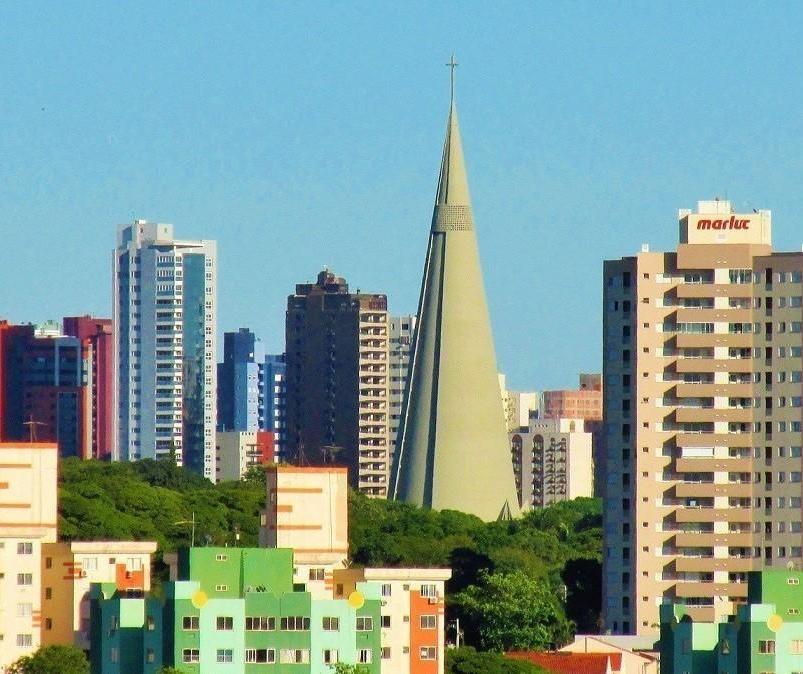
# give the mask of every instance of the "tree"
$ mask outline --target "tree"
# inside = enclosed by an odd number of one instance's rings
[[[562,574],[562,578],[566,588],[566,614],[576,625],[578,632],[587,634],[599,632],[601,626],[600,622],[602,589],[602,565],[597,559],[571,559],[566,562]]]
[[[497,651],[541,649],[558,646],[570,639],[572,625],[566,619],[555,592],[547,583],[533,579],[519,570],[509,573],[494,573],[480,572],[480,584],[471,586],[453,596],[451,601],[462,618],[461,626],[465,631],[467,641],[482,650]]]
[[[369,669],[359,665],[340,663],[329,666],[332,670],[333,674],[369,674]]]
[[[445,674],[548,674],[545,670],[531,663],[523,661],[508,659],[498,653],[480,652],[471,647],[464,647],[457,649],[450,649],[446,651]]]
[[[86,658],[84,652],[72,646],[47,646],[40,649],[30,656],[24,656],[8,667],[8,674],[89,674],[90,670],[89,663]]]
[[[163,666],[158,672],[158,674],[182,674],[179,670],[173,667],[167,666]]]

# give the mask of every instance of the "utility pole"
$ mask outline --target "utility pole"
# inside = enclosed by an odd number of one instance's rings
[[[29,420],[23,423],[23,425],[28,426],[29,434],[29,442],[33,443],[37,441],[37,434],[36,430],[37,426],[45,426],[45,423],[34,420],[33,415],[29,415]]]

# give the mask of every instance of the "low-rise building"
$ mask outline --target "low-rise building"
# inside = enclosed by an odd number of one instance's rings
[[[361,664],[369,674],[441,674],[443,670],[443,583],[449,576],[448,570],[342,570],[335,574],[335,591],[320,599],[294,581],[293,550],[283,549],[208,547],[180,551],[173,569],[176,578],[165,584],[163,597],[129,597],[111,584],[93,584],[91,599],[91,653],[93,674],[154,674],[163,666],[172,666],[183,672],[243,674],[260,671],[259,664],[281,666],[273,671],[290,671],[302,674],[331,674],[334,663]]]
[[[275,455],[275,449],[273,433],[269,431],[230,431],[224,432],[218,431],[216,435],[216,481],[240,480],[251,468],[273,463]]]
[[[42,545],[42,646],[57,645],[75,645],[85,650],[90,647],[90,608],[89,603],[90,587],[91,583],[107,583],[126,596],[140,596],[151,590],[151,556],[157,549],[156,542],[112,541],[80,542],[46,543]]]
[[[510,434],[511,451],[520,503],[523,508],[547,506],[555,502],[593,495],[592,435],[584,430],[583,419],[546,419],[530,418],[528,426],[518,429]]]
[[[688,610],[694,603],[694,597],[679,598],[677,603],[660,606],[661,623],[660,628],[661,674],[726,674],[761,673],[792,674],[803,671],[803,572],[795,570],[768,569],[748,573],[747,602],[738,606],[735,615],[723,616],[716,622],[695,621]]]

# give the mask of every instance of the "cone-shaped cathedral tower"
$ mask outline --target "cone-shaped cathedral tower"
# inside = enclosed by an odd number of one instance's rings
[[[415,333],[407,391],[391,481],[391,498],[435,509],[460,510],[490,520],[519,511],[519,507],[497,373],[496,360],[484,289],[453,90],[419,303],[417,328]]]

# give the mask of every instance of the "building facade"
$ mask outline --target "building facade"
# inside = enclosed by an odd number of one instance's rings
[[[172,225],[137,220],[132,224],[121,225],[118,230],[117,245],[113,255],[114,285],[115,389],[119,455],[122,460],[174,457],[176,462],[210,479],[215,480],[216,371],[216,245],[214,241],[179,240],[174,237]]]
[[[370,496],[383,497],[387,495],[389,468],[389,421],[388,320],[386,296],[377,294],[351,293],[345,279],[325,270],[319,273],[315,283],[297,285],[295,293],[288,297],[286,318],[287,458],[298,465],[320,465],[328,463],[349,467],[353,487]]]
[[[274,455],[281,456],[284,449],[285,430],[286,389],[285,382],[286,366],[284,354],[267,355],[261,342],[248,328],[240,328],[238,332],[224,332],[224,361],[217,365],[218,431],[271,432],[273,439]]]
[[[42,627],[46,617],[43,613],[43,547],[57,540],[57,472],[58,450],[56,443],[15,443],[1,442],[0,447],[0,480],[3,496],[0,506],[0,607],[2,618],[2,638],[0,642],[0,671],[16,660],[37,650],[42,644]]]
[[[548,390],[543,392],[543,407],[542,416],[553,418],[581,418],[587,421],[601,421],[603,417],[603,405],[602,378],[600,374],[579,374],[579,388],[572,390]]]
[[[542,507],[561,501],[593,496],[592,435],[584,430],[583,419],[540,419],[531,417],[527,426],[518,429],[510,434],[511,450],[521,508]]]
[[[213,548],[181,550],[162,597],[128,597],[111,585],[93,584],[91,599],[92,670],[94,674],[154,674],[163,666],[172,666],[182,672],[246,674],[265,670],[261,665],[276,665],[268,669],[312,674],[330,674],[335,663],[358,664],[371,674],[443,674],[443,579],[448,577],[448,570],[350,570],[337,577],[326,598],[318,598],[294,581],[292,549]]]
[[[3,335],[0,345],[2,404],[0,412],[0,439],[8,441],[30,441],[57,442],[61,456],[89,457],[92,445],[93,409],[91,388],[87,384],[87,378],[91,376],[91,346],[74,337],[62,335],[59,329],[40,330],[32,325],[11,325],[4,323],[0,328]]]
[[[499,373],[499,382],[505,419],[508,432],[512,432],[527,426],[532,416],[541,417],[541,395],[537,392],[520,392],[508,390],[506,380],[506,375]]]
[[[699,202],[697,212],[680,211],[680,242],[676,251],[655,253],[645,249],[635,256],[604,263],[604,408],[608,478],[605,488],[604,622],[614,632],[656,632],[660,603],[685,604],[685,613],[697,621],[712,622],[745,601],[747,571],[801,563],[801,457],[801,348],[803,253],[772,253],[770,212],[736,214],[727,201]]]
[[[81,340],[84,361],[83,366],[84,379],[83,384],[87,387],[91,408],[90,445],[85,453],[88,458],[109,460],[116,456],[116,433],[114,423],[115,414],[114,405],[114,345],[112,324],[111,319],[97,318],[88,316],[67,317],[63,318],[63,334]]]
[[[411,348],[416,324],[416,315],[400,315],[388,317],[390,383],[389,396],[390,415],[389,420],[389,459],[391,464],[396,451],[398,431],[400,425],[409,370]]]
[[[273,436],[272,432],[262,431],[233,431],[223,432],[219,431],[216,435],[216,481],[239,480],[253,467],[266,465],[274,462],[275,458]]]
[[[693,619],[684,605],[668,604],[661,607],[660,658],[660,674],[707,674],[714,671],[720,674],[794,674],[803,670],[803,620],[800,609],[803,605],[802,572],[794,570],[774,569],[748,573],[748,593],[746,602],[736,608],[736,614],[714,622],[700,622]]]

